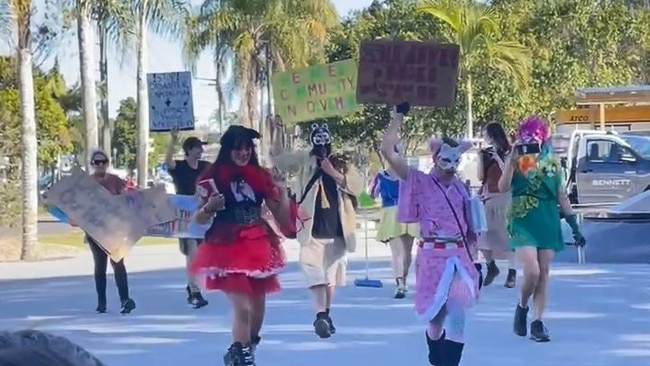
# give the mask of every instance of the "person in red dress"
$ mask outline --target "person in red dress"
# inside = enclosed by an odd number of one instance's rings
[[[203,188],[212,186],[216,187],[203,202],[195,216],[196,223],[203,224],[212,223],[205,235],[204,244],[200,246],[189,268],[190,275],[197,279],[197,283],[208,290],[219,290],[225,293],[232,305],[234,316],[232,327],[232,344],[224,357],[224,365],[229,366],[255,366],[254,351],[261,339],[259,335],[264,317],[266,295],[281,290],[277,274],[285,268],[285,256],[280,244],[280,238],[264,218],[264,205],[269,209],[282,235],[294,238],[296,229],[291,217],[285,183],[275,169],[271,172],[259,165],[254,143],[260,136],[257,131],[241,126],[230,126],[221,139],[221,147],[216,160],[197,180],[197,185]],[[215,184],[202,184],[211,181]]]

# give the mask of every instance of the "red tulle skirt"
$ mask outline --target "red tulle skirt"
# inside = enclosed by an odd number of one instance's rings
[[[286,264],[285,255],[277,237],[267,227],[253,226],[241,230],[236,241],[229,243],[224,243],[207,240],[200,245],[189,268],[190,275],[197,280],[197,284],[208,290],[219,290],[229,293],[241,293],[252,296],[277,292],[281,289],[278,277],[278,273],[282,271]]]

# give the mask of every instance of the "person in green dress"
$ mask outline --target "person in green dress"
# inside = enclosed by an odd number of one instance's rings
[[[548,342],[550,338],[542,319],[547,300],[550,265],[555,253],[564,249],[564,242],[561,227],[561,219],[564,218],[571,228],[576,242],[584,240],[564,188],[564,175],[558,159],[553,156],[549,140],[550,134],[548,126],[542,119],[532,116],[523,121],[517,130],[516,141],[510,153],[503,164],[504,170],[497,186],[501,192],[511,191],[512,200],[508,213],[508,229],[510,240],[510,247],[515,251],[517,259],[523,267],[524,277],[520,287],[520,298],[515,311],[513,330],[517,336],[526,336],[528,332],[527,319],[529,299],[533,297],[533,320],[530,325],[530,338],[539,342]],[[526,149],[534,153],[523,153]]]

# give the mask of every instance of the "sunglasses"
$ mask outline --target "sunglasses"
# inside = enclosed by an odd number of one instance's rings
[[[104,165],[108,163],[108,161],[106,160],[93,160],[92,163],[94,165]]]

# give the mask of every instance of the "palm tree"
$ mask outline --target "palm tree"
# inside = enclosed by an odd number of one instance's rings
[[[189,13],[189,2],[182,0],[135,0],[131,9],[137,18],[137,74],[136,78],[137,88],[137,103],[138,107],[137,114],[138,137],[137,158],[137,177],[139,187],[146,187],[149,138],[149,108],[147,86],[146,82],[148,53],[147,45],[148,39],[148,31],[151,30],[160,35],[178,39],[182,37],[182,30]]]
[[[30,31],[33,6],[31,0],[11,0],[9,4],[13,20],[16,22],[12,33],[15,35],[20,89],[20,107],[22,120],[21,127],[21,148],[22,164],[21,168],[22,190],[22,221],[23,227],[21,257],[22,260],[35,258],[35,249],[38,239],[37,223],[38,215],[38,177],[37,144],[34,87],[32,70],[33,66],[31,45],[32,35]],[[8,12],[2,15],[6,19]],[[6,31],[9,27],[3,27]]]
[[[530,75],[532,62],[530,52],[526,47],[515,41],[502,40],[499,33],[498,19],[494,11],[487,5],[471,0],[425,0],[423,4],[418,6],[418,11],[430,14],[447,25],[443,32],[448,41],[459,45],[461,54],[460,69],[461,80],[464,80],[467,105],[467,116],[466,120],[468,137],[472,138],[474,133],[473,120],[473,79],[480,66],[488,66],[502,73],[505,77],[510,77],[520,90],[524,90]]]
[[[255,128],[259,120],[260,87],[269,80],[270,73],[274,71],[284,71],[324,60],[324,50],[328,40],[328,31],[338,25],[338,16],[331,0],[252,0],[248,1],[234,0],[205,0],[193,24],[195,28],[186,35],[185,50],[185,59],[190,63],[194,63],[202,50],[222,50],[217,53],[222,59],[227,57],[232,60],[233,78],[239,89],[241,101],[239,114],[242,124]],[[267,101],[269,109],[266,113],[271,114],[270,94]],[[268,138],[270,133],[261,130],[263,136]],[[268,146],[268,141],[263,141],[261,146]]]

